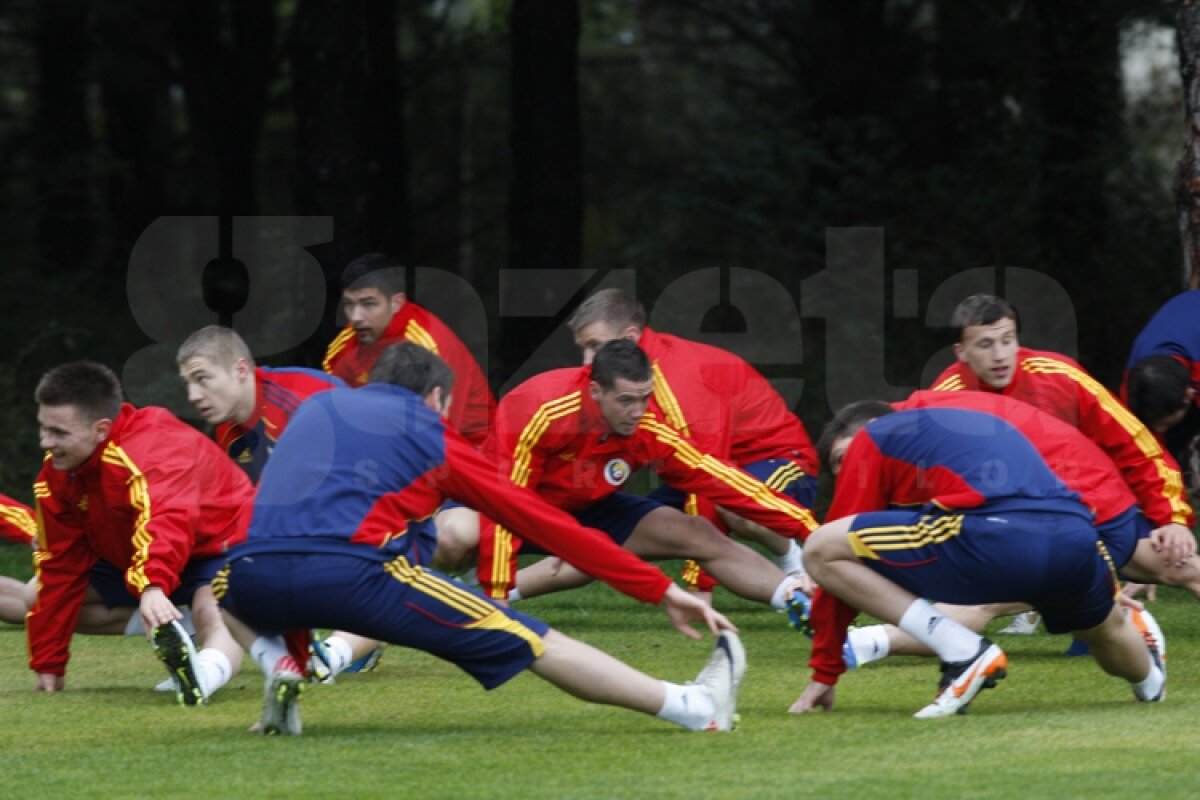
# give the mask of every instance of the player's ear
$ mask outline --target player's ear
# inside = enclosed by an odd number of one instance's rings
[[[399,312],[406,302],[406,296],[405,292],[396,292],[388,297],[390,313],[394,315]]]
[[[639,343],[642,335],[642,329],[634,325],[629,325],[620,332],[619,337],[634,342],[635,344]]]
[[[602,387],[595,381],[591,381],[588,386],[589,394],[593,401],[597,401],[598,402],[602,394]]]
[[[966,362],[965,350],[964,346],[957,341],[953,346],[956,359],[961,362]]]
[[[233,373],[240,382],[244,382],[252,376],[253,371],[245,358],[238,358],[234,365]]]

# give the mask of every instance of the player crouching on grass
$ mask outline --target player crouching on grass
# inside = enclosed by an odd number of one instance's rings
[[[887,404],[870,401],[843,408],[825,430],[818,449],[837,481],[828,519],[807,541],[806,564],[821,588],[813,602],[813,680],[790,709],[794,713],[833,708],[836,679],[846,668],[841,654],[848,626],[859,609],[895,625],[937,653],[943,664],[936,699],[914,715],[925,720],[962,713],[980,690],[991,687],[1007,673],[1007,657],[999,647],[940,612],[927,599],[969,605],[1010,600],[1025,600],[1041,612],[1050,632],[1072,632],[1091,647],[1091,653],[1104,672],[1127,679],[1138,701],[1161,701],[1165,696],[1164,638],[1148,614],[1132,615],[1129,622],[1115,601],[1119,584],[1109,554],[1093,528],[1093,513],[1055,475],[1036,448],[1014,426],[994,415],[954,408],[926,408],[897,411]]]

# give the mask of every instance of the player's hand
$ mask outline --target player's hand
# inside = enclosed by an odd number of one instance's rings
[[[1122,587],[1122,594],[1129,598],[1134,598],[1140,593],[1145,592],[1146,600],[1154,603],[1157,599],[1157,584],[1146,584],[1129,581]]]
[[[789,713],[805,713],[822,710],[833,710],[835,695],[835,686],[823,684],[814,680],[809,683],[800,696],[789,709]]]
[[[662,600],[662,605],[674,627],[682,634],[694,639],[702,638],[700,633],[693,628],[691,622],[701,622],[716,636],[722,630],[738,631],[736,627],[722,614],[716,611],[694,595],[686,592],[673,583],[668,589]]]
[[[788,576],[794,579],[788,592],[789,597],[794,589],[798,589],[808,597],[812,597],[818,586],[816,582],[806,573],[793,573]]]
[[[1144,611],[1144,605],[1123,591],[1118,594],[1116,599],[1117,605],[1123,608],[1136,610],[1140,611]]]
[[[144,590],[141,596],[139,607],[147,637],[151,638],[154,629],[169,622],[182,619],[182,614],[158,586],[151,586]]]
[[[48,673],[38,673],[36,687],[36,691],[42,693],[53,693],[64,690],[65,685],[65,676]]]
[[[1185,561],[1195,555],[1197,551],[1196,539],[1190,529],[1180,523],[1170,523],[1152,531],[1149,537],[1154,551],[1162,555],[1164,564],[1168,566],[1182,566]]]

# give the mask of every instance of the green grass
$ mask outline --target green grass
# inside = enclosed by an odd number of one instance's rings
[[[0,783],[30,797],[147,797],[696,798],[893,797],[897,798],[1194,797],[1193,763],[1199,748],[1195,600],[1180,591],[1162,590],[1153,608],[1169,637],[1170,697],[1163,705],[1136,705],[1125,682],[1102,675],[1090,659],[1064,658],[1065,637],[1002,637],[1010,656],[1010,675],[998,689],[982,694],[966,717],[918,722],[909,716],[930,699],[937,676],[934,662],[905,658],[866,667],[844,678],[833,713],[793,716],[785,712],[807,681],[808,642],[787,627],[783,616],[720,593],[717,602],[741,627],[750,662],[740,704],[741,728],[732,734],[689,734],[649,717],[581,703],[527,674],[488,694],[457,670],[423,654],[390,647],[378,671],[307,689],[303,701],[304,737],[262,739],[246,732],[259,715],[261,675],[250,665],[205,708],[179,708],[149,688],[164,675],[145,642],[133,637],[75,637],[67,692],[52,696],[35,695],[21,628],[0,625]],[[522,603],[522,609],[661,678],[686,681],[702,666],[710,646],[675,635],[660,612],[596,586]],[[0,568],[20,570],[26,555],[0,549]]]

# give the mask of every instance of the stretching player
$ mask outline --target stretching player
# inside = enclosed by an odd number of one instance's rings
[[[806,429],[767,380],[743,359],[725,350],[652,330],[648,325],[643,306],[620,289],[604,289],[585,300],[567,321],[586,366],[590,365],[599,347],[619,337],[637,343],[651,360],[655,398],[667,421],[690,439],[699,450],[730,461],[808,509],[816,499],[818,459]],[[704,498],[663,485],[650,496],[667,505],[699,515],[767,548],[785,573],[803,573],[801,551],[795,539],[781,536],[724,509],[714,507]],[[684,573],[689,583],[708,593],[714,583],[692,561]]]
[[[202,703],[237,671],[242,653],[223,623],[210,584],[229,546],[245,538],[254,492],[246,476],[208,439],[161,408],[137,408],[123,403],[120,382],[109,369],[88,361],[59,366],[43,376],[35,392],[41,441],[48,454],[33,490],[37,504],[36,602],[25,619],[31,668],[37,675],[37,690],[50,693],[64,689],[70,639],[83,607],[136,606],[158,654],[178,683],[177,698],[184,705]],[[201,649],[198,654],[179,621],[183,617],[176,604],[190,603]]]
[[[261,479],[249,541],[232,553],[219,580],[222,605],[252,629],[263,631],[306,631],[313,625],[333,627],[427,652],[456,664],[490,690],[526,668],[581,699],[643,711],[692,730],[727,730],[732,728],[737,689],[745,669],[744,653],[729,621],[675,586],[663,574],[507,480],[415,394],[397,385],[422,380],[400,372],[416,368],[412,352],[385,352],[372,372],[372,384],[358,390],[338,389],[312,397],[293,417]],[[698,639],[688,623],[699,619],[719,637],[711,658],[693,686],[660,682],[605,654],[412,563],[409,524],[429,517],[448,495],[487,513],[640,600],[664,604],[676,628]],[[304,637],[290,636],[288,646],[260,638],[250,652],[269,675],[259,729],[264,734],[300,734],[299,699]],[[363,480],[362,464],[371,463],[371,480]]]
[[[896,411],[886,404],[867,402],[842,409],[824,432],[818,449],[837,482],[829,519],[807,542],[806,563],[819,586],[812,609],[815,634],[811,661],[813,680],[790,709],[794,713],[833,708],[836,679],[843,672],[842,647],[849,622],[860,609],[895,625],[937,653],[943,664],[936,700],[916,713],[917,718],[936,718],[963,712],[977,693],[1005,676],[1008,658],[1000,648],[946,616],[924,598],[969,605],[1021,597],[1037,607],[1051,632],[1070,631],[1087,643],[1102,670],[1127,680],[1139,701],[1160,701],[1165,697],[1164,639],[1148,612],[1133,611],[1130,623],[1114,601],[1118,586],[1106,547],[1096,538],[1091,511],[1057,478],[1028,439],[1013,426],[989,414],[950,408],[930,408]]]
[[[1071,359],[1060,354],[1021,347],[1018,339],[1019,317],[1014,307],[1003,299],[989,295],[973,295],[958,305],[951,319],[960,336],[954,347],[958,360],[935,380],[931,388],[936,391],[974,390],[995,393],[1024,401],[1079,429],[1112,459],[1156,531],[1175,536],[1188,535],[1195,518],[1183,490],[1182,476],[1173,458],[1165,452],[1144,425],[1097,381]],[[1003,632],[1031,634],[1037,625],[1034,619],[1031,624],[1015,624]],[[1082,654],[1082,650],[1074,644],[1068,654]]]
[[[349,322],[327,347],[323,368],[353,387],[367,383],[372,366],[387,347],[401,341],[411,341],[442,357],[456,375],[456,396],[449,413],[449,424],[478,446],[488,435],[495,402],[485,376],[467,347],[449,327],[429,311],[406,297],[403,280],[403,270],[395,260],[374,252],[360,257],[348,264],[342,275],[342,308]]]
[[[1028,404],[999,395],[976,392],[920,392],[914,393],[907,401],[892,405],[898,410],[929,407],[954,408],[992,414],[1017,428],[1036,448],[1052,471],[1096,513],[1096,529],[1120,574],[1135,581],[1184,587],[1200,598],[1200,558],[1196,557],[1195,539],[1189,534],[1174,537],[1171,528],[1146,535],[1151,527],[1111,461],[1098,447],[1074,428]],[[882,625],[850,629],[843,655],[849,669],[891,655],[930,655],[930,651],[892,625]],[[971,607],[941,607],[946,613],[978,632],[996,616],[1018,610],[1008,603]]]
[[[712,501],[774,531],[800,538],[817,526],[809,511],[728,463],[700,451],[668,424],[652,398],[652,370],[644,351],[623,338],[601,346],[590,367],[554,370],[534,377],[509,393],[501,402],[494,431],[483,450],[516,485],[533,489],[551,504],[570,512],[583,523],[599,528],[634,553],[649,558],[694,557],[733,593],[782,609],[799,600],[793,591],[796,581],[753,550],[721,534],[705,519],[688,515],[650,499],[618,491],[635,470],[649,465],[672,486],[709,497]],[[514,582],[513,568],[524,543],[505,526],[479,517],[478,523],[460,532],[463,544],[480,544],[480,583],[494,600],[506,600]],[[523,597],[579,586],[579,573],[556,570],[555,565],[544,561],[522,572],[516,586]]]
[[[1136,338],[1128,360],[1122,394],[1132,411],[1159,436],[1179,463],[1189,468],[1192,488],[1200,485],[1197,444],[1200,433],[1200,290],[1190,290],[1177,295],[1158,310]]]

